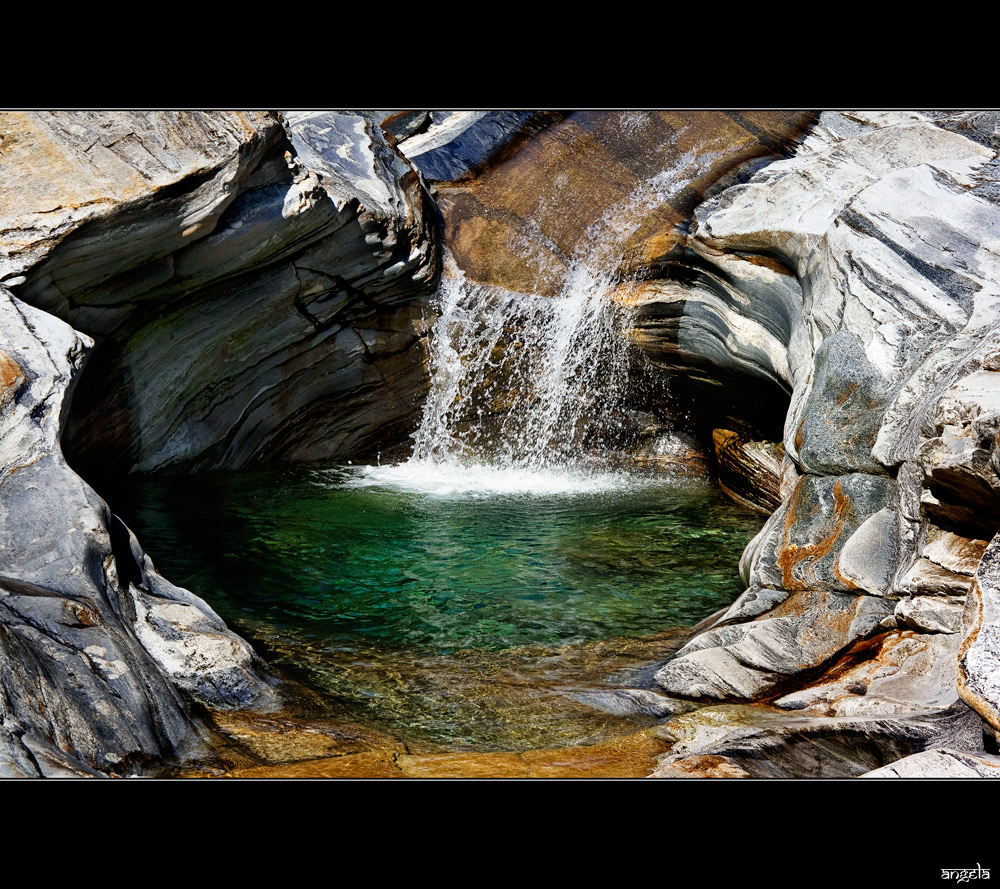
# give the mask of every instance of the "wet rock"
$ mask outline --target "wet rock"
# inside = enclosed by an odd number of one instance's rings
[[[470,162],[463,159],[453,170],[437,170],[437,159],[466,154],[468,144],[488,146],[474,149],[469,158],[497,157],[472,180],[438,183],[434,193],[444,221],[444,238],[461,269],[473,280],[522,292],[558,294],[574,254],[587,244],[588,233],[613,208],[624,209],[638,201],[652,201],[654,209],[626,222],[631,232],[624,249],[624,274],[661,261],[678,242],[675,227],[687,220],[696,203],[711,186],[757,158],[781,156],[813,118],[810,114],[791,112],[602,112],[559,113],[528,140],[512,143],[516,151],[496,155],[496,135],[505,127],[512,133],[523,124],[514,112],[508,112],[510,126],[499,124],[501,116],[474,112],[452,113],[440,126],[403,142],[400,147],[425,175],[443,178],[463,175]],[[434,142],[434,150],[417,154],[415,149]],[[455,133],[455,149],[443,141]]]
[[[645,689],[625,689],[606,690],[574,694],[572,698],[601,711],[623,716],[638,714],[659,717],[671,716],[690,709],[694,706],[690,702],[673,699],[654,691]]]
[[[417,166],[428,181],[437,182],[462,179],[484,165],[503,150],[512,151],[512,145],[538,132],[544,125],[560,120],[563,115],[557,112],[517,111],[431,111],[427,125],[419,133],[401,138],[398,144],[402,153]]]

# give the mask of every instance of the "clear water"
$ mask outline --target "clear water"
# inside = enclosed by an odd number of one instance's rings
[[[467,648],[494,650],[535,644],[555,646],[690,626],[731,601],[742,589],[736,566],[743,548],[759,527],[759,519],[732,506],[704,481],[653,480],[613,474],[546,476],[530,494],[518,489],[501,471],[472,471],[464,477],[405,477],[405,468],[334,467],[290,468],[133,483],[127,503],[119,506],[164,575],[206,598],[228,620],[257,636],[290,632],[337,647],[368,643],[440,654]]]
[[[657,175],[591,227],[555,298],[471,283],[449,260],[437,300],[429,339],[431,387],[409,461],[395,466],[309,466],[181,479],[136,481],[115,507],[145,544],[161,573],[207,599],[230,624],[264,646],[272,660],[294,670],[358,717],[375,722],[397,737],[492,750],[586,743],[606,734],[608,719],[593,702],[651,657],[663,657],[679,643],[668,628],[689,627],[731,602],[742,590],[737,567],[742,550],[761,525],[759,519],[731,505],[704,479],[673,479],[613,470],[632,361],[625,334],[628,313],[611,298],[621,246],[650,208],[683,183],[682,171]],[[635,640],[610,652],[609,640]]]
[[[455,474],[404,467],[298,467],[170,479],[136,479],[114,504],[165,576],[205,597],[230,625],[260,646],[267,659],[322,694],[326,712],[426,750],[499,751],[598,743],[656,722],[652,717],[610,715],[599,701],[617,687],[636,685],[638,675],[676,650],[684,636],[670,627],[690,626],[730,602],[743,590],[736,565],[761,521],[723,499],[706,480],[643,479],[615,473],[549,472],[534,478],[532,494],[523,491],[523,477],[485,466]]]

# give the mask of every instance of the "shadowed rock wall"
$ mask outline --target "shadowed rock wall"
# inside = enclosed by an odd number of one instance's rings
[[[0,117],[0,349],[0,717],[0,776],[127,773],[190,748],[200,737],[188,710],[192,700],[215,707],[270,706],[276,701],[266,669],[247,644],[231,633],[205,602],[160,577],[132,534],[63,458],[63,442],[91,481],[138,470],[230,468],[268,459],[346,455],[399,440],[410,430],[425,387],[419,306],[437,276],[438,254],[418,177],[375,128],[353,115],[298,115],[290,122],[265,113],[3,113]]]

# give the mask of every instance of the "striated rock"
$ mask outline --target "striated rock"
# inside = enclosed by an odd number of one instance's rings
[[[968,596],[963,624],[963,640],[958,660],[958,693],[965,702],[979,713],[994,730],[1000,729],[1000,538],[994,537],[984,553]]]
[[[763,616],[747,623],[725,623],[733,608],[714,626],[693,639],[654,676],[657,684],[671,695],[706,700],[752,700],[777,687],[797,674],[819,668],[857,641],[873,633],[882,619],[891,612],[891,606],[880,598],[865,596],[857,597],[819,590],[805,590],[786,597]]]
[[[3,117],[6,139],[43,141],[46,160],[70,168],[74,192],[57,204],[33,182],[22,183],[2,225],[6,275],[18,274],[15,294],[93,336],[98,343],[76,395],[66,435],[69,458],[92,478],[162,469],[190,471],[247,465],[265,460],[349,456],[405,440],[424,394],[421,300],[433,285],[439,260],[417,173],[390,147],[380,129],[359,116],[297,113],[288,132],[275,115],[148,113],[137,123],[125,111],[111,115],[74,112]],[[109,128],[135,150],[106,157],[100,135]],[[137,171],[130,165],[136,152],[153,158]],[[10,162],[0,157],[0,177],[11,178]],[[112,414],[123,422],[99,422]],[[85,198],[85,215],[75,208]]]
[[[781,505],[782,499],[780,489],[783,459],[783,448],[775,443],[747,441],[729,430],[717,429],[713,431],[713,441],[718,469],[718,479],[720,487],[731,499],[750,509],[770,515]]]
[[[909,755],[890,764],[863,774],[861,778],[1000,778],[1000,757],[989,754],[974,755],[964,751],[941,747]]]
[[[661,758],[653,777],[730,777],[813,778],[858,777],[907,756],[933,748],[952,747],[983,756],[979,719],[962,705],[918,716],[808,719],[777,715],[764,708],[709,707],[674,719],[661,729],[665,734],[679,739],[669,754]]]
[[[433,182],[453,181],[465,178],[494,158],[502,151],[509,153],[523,140],[535,134],[545,125],[559,121],[563,115],[557,112],[521,111],[433,111],[428,113],[426,124],[418,133],[401,135],[398,144],[402,153],[418,167],[425,178]],[[390,118],[389,126],[395,125],[397,119]]]
[[[299,114],[289,129],[278,115],[258,113],[11,113],[0,115],[0,175],[9,186],[0,199],[0,276],[11,288],[0,288],[0,546],[5,555],[0,580],[0,775],[127,774],[191,748],[201,734],[188,709],[192,701],[218,708],[274,705],[273,680],[247,643],[232,634],[206,603],[162,578],[129,530],[66,462],[59,442],[66,441],[76,467],[99,479],[137,470],[239,466],[262,459],[313,457],[380,446],[410,424],[426,384],[422,369],[420,303],[437,275],[438,255],[419,178],[376,128],[355,115]]]
[[[749,589],[718,624],[695,639],[657,674],[658,683],[673,695],[744,700],[775,693],[780,677],[809,676],[851,652],[876,661],[894,648],[851,648],[859,639],[904,627],[937,635],[895,666],[914,680],[935,674],[943,685],[931,699],[943,701],[959,608],[985,540],[1000,527],[996,496],[996,333],[1000,326],[997,240],[1000,215],[987,186],[996,176],[996,146],[987,138],[968,138],[954,118],[943,128],[919,113],[824,113],[793,158],[776,161],[700,205],[691,235],[662,279],[641,285],[635,339],[657,365],[688,376],[705,390],[741,375],[740,396],[763,380],[790,393],[784,425],[783,503],[747,549],[741,567]],[[879,603],[868,629],[854,636],[842,629],[851,609],[846,602],[830,610],[824,595]],[[984,662],[965,679],[964,699],[990,713],[986,700],[1000,700]],[[831,686],[810,686],[783,700],[790,706],[851,708]],[[983,595],[970,593],[963,663],[992,618],[970,633]],[[879,668],[853,662],[850,684],[870,689]],[[726,407],[707,399],[705,423],[717,423]],[[764,262],[785,269],[784,278],[765,279]],[[801,615],[793,619],[782,611],[801,597]],[[990,574],[982,557],[980,588]]]
[[[686,395],[695,407],[693,419],[700,427],[733,429],[749,438],[781,439],[793,378],[787,357],[793,333],[799,329],[803,297],[800,283],[791,269],[771,257],[710,252],[712,266],[693,248],[677,254],[676,262],[666,268],[677,278],[622,284],[617,297],[636,308],[632,339],[654,369],[672,375],[671,388],[679,395]]]
[[[927,634],[906,630],[889,632],[849,652],[825,675],[810,682],[807,686],[775,699],[772,705],[784,710],[793,710],[803,715],[828,716],[869,716],[902,715],[945,709],[956,703],[957,655],[961,638],[952,634]]]
[[[0,589],[0,774],[11,776],[131,772],[148,761],[178,754],[198,736],[178,688],[212,706],[267,705],[272,696],[265,668],[247,644],[230,632],[206,603],[161,578],[129,532],[88,485],[66,466],[58,441],[67,398],[91,342],[54,317],[22,303],[0,287],[0,346],[5,356],[6,379],[21,380],[0,417],[0,551],[4,555]]]

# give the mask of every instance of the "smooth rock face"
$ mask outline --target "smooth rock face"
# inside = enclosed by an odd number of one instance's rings
[[[952,634],[934,634],[907,630],[890,632],[865,643],[865,650],[854,652],[854,658],[836,664],[828,673],[804,687],[776,699],[773,706],[803,715],[828,716],[874,716],[914,714],[946,709],[956,703],[957,654],[962,638]]]
[[[230,632],[205,602],[161,579],[128,531],[87,484],[68,467],[57,444],[67,396],[91,342],[54,317],[18,301],[0,287],[0,348],[6,357],[7,403],[0,417],[0,550],[4,558],[0,581],[0,776],[88,774],[95,770],[127,773],[149,761],[178,753],[196,736],[178,687],[208,705],[227,706],[269,703],[271,692],[264,667],[247,644]]]
[[[996,447],[1000,413],[996,338],[1000,325],[1000,211],[987,185],[996,181],[996,145],[950,120],[948,130],[919,113],[824,113],[793,158],[770,163],[746,182],[726,189],[697,208],[695,228],[668,280],[643,283],[636,340],[663,367],[688,368],[696,380],[736,373],[772,381],[790,392],[783,442],[786,455],[780,491],[785,500],[747,550],[742,565],[749,590],[716,626],[691,641],[656,677],[670,695],[749,701],[783,688],[777,677],[809,676],[867,639],[904,629],[916,640],[929,633],[920,661],[905,657],[896,671],[948,676],[924,660],[950,659],[964,632],[959,684],[964,699],[996,727],[1000,698],[991,648],[989,591],[998,571],[986,551],[972,586],[962,634],[957,617],[983,546],[1000,528]],[[878,603],[864,629],[844,630],[851,608],[826,597]],[[833,706],[831,692],[806,689],[784,700],[789,706]],[[753,258],[779,263],[795,286],[767,284]],[[718,333],[703,340],[683,335],[711,308]],[[675,319],[668,327],[651,321],[667,315]],[[764,322],[767,317],[788,319],[783,327]],[[801,601],[794,621],[784,611]],[[945,704],[945,692],[924,699]]]
[[[404,441],[418,414],[427,379],[423,369],[421,301],[433,286],[439,262],[418,177],[377,128],[360,116],[299,112],[288,132],[274,115],[148,113],[137,122],[126,114],[72,113],[0,117],[6,138],[26,144],[50,163],[70,168],[75,202],[86,199],[86,218],[60,194],[61,205],[30,180],[12,197],[3,249],[20,298],[57,315],[98,341],[75,398],[66,440],[70,459],[93,479],[138,471],[233,468],[272,459],[346,457]],[[108,127],[135,149],[105,157],[100,136]],[[129,165],[135,154],[156,158],[137,170]],[[13,174],[0,157],[0,177]],[[112,414],[126,421],[101,422]]]
[[[908,756],[936,748],[952,748],[965,751],[968,756],[990,758],[982,750],[980,722],[973,712],[961,705],[941,711],[919,715],[852,718],[794,718],[759,707],[725,705],[705,708],[673,719],[660,730],[677,739],[670,753],[661,757],[653,777],[858,777]]]
[[[677,243],[676,226],[689,218],[693,207],[710,187],[750,160],[783,155],[812,119],[812,115],[792,112],[752,112],[612,111],[525,116],[525,112],[464,112],[445,115],[425,133],[400,142],[401,151],[428,177],[436,180],[435,199],[443,218],[445,240],[458,265],[471,280],[516,291],[553,295],[559,292],[575,255],[590,248],[588,233],[612,212],[627,232],[622,263],[624,275],[659,262]],[[512,143],[517,150],[496,151],[498,136],[520,135],[527,127],[533,138]],[[466,175],[470,167],[488,158],[492,159],[470,180]],[[628,211],[643,206],[637,219]]]

